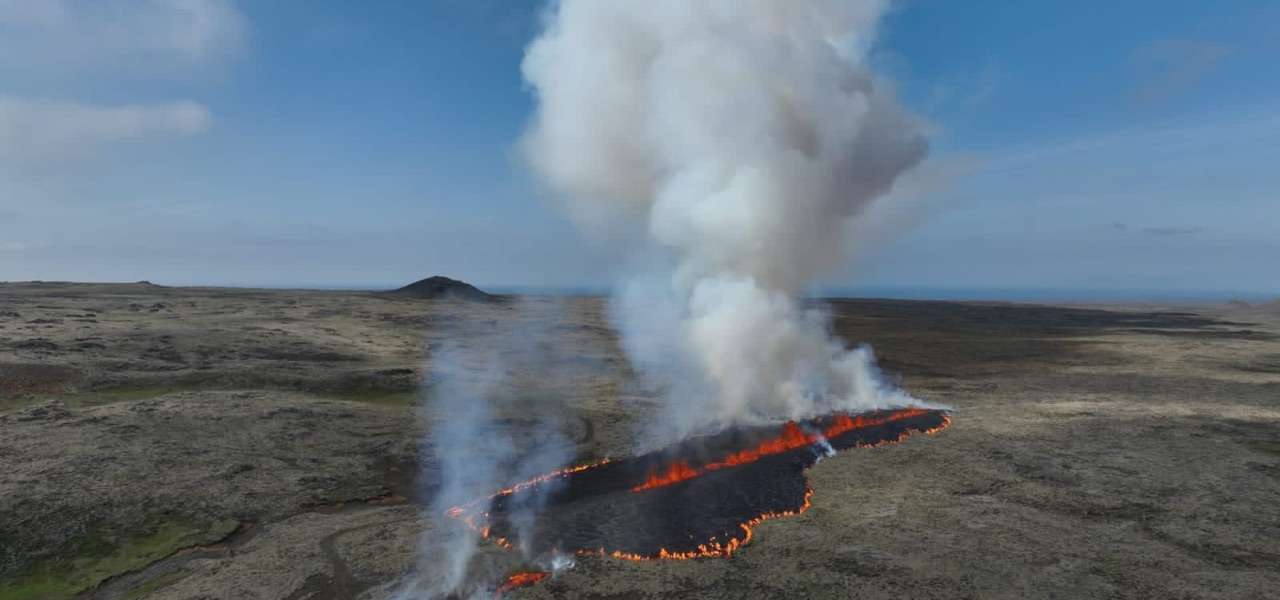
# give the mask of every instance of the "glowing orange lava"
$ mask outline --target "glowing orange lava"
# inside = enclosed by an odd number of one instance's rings
[[[885,424],[928,414],[926,409],[906,408],[881,416],[871,417],[864,415],[853,417],[846,414],[836,415],[833,423],[820,432],[806,432],[795,422],[785,422],[781,436],[760,443],[757,447],[736,452],[719,461],[709,463],[695,469],[682,461],[674,463],[665,470],[650,475],[645,482],[633,488],[632,492],[640,492],[689,480],[711,471],[748,464],[767,456],[785,453],[814,445],[825,439],[829,440],[854,430],[881,426]],[[950,422],[946,419],[943,428]]]
[[[611,462],[609,457],[589,463],[568,467],[539,476],[529,480],[498,491],[486,497],[476,499],[464,505],[452,507],[446,510],[446,515],[452,518],[460,518],[473,529],[478,529],[473,519],[474,515],[467,514],[467,509],[475,506],[485,501],[502,496],[510,495],[556,478],[564,478],[580,472],[595,468]]]
[[[827,426],[807,432],[794,422],[784,424],[780,435],[760,443],[755,447],[735,452],[719,460],[695,467],[684,460],[678,460],[648,476],[645,482],[632,488],[631,492],[640,492],[689,480],[715,470],[748,464],[767,456],[798,450],[854,431],[939,412],[916,408],[906,408],[870,415],[857,415],[838,414],[829,419]],[[740,524],[741,536],[722,541],[714,537],[690,551],[669,551],[664,548],[653,554],[644,555],[605,549],[579,549],[574,552],[579,555],[602,556],[634,561],[661,560],[684,560],[713,557],[729,557],[752,540],[754,526],[768,520],[801,514],[811,507],[812,488],[806,486],[802,504],[795,509],[761,514]],[[514,546],[507,538],[493,534],[488,524],[490,513],[477,510],[481,502],[510,495],[556,478],[566,477],[611,463],[610,458],[555,471],[501,490],[493,494],[447,510],[446,515],[459,520],[497,546],[510,550]],[[499,588],[498,593],[538,582],[549,575],[543,572],[521,572],[513,575]],[[904,428],[893,437],[861,446],[877,446],[899,442],[912,433]],[[942,412],[940,425],[922,432],[931,435],[951,425],[951,417]]]
[[[497,589],[497,593],[501,594],[517,588],[533,585],[550,576],[550,573],[538,571],[529,571],[527,572],[517,572],[508,577]]]
[[[690,467],[686,461],[676,461],[669,466],[665,471],[656,474],[650,475],[646,482],[632,489],[633,492],[638,492],[662,486],[669,485],[694,478],[702,474],[700,470]]]

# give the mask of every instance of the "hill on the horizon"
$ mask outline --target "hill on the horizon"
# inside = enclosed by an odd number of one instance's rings
[[[495,297],[465,282],[442,276],[433,276],[412,283],[392,291],[388,293],[417,298],[431,299],[440,298],[450,298],[477,301],[492,301]]]

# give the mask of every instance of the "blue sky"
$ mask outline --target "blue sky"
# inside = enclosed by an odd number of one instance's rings
[[[149,280],[175,284],[311,285],[390,285],[437,272],[491,286],[607,286],[622,259],[616,247],[583,237],[536,188],[512,151],[533,106],[518,73],[524,46],[535,32],[541,4],[491,0],[376,3],[122,0],[0,0],[0,279]],[[1079,289],[1103,292],[1280,293],[1280,80],[1272,74],[1280,57],[1280,7],[1273,2],[937,2],[910,0],[898,3],[885,22],[871,60],[911,109],[929,121],[933,153],[896,199],[871,215],[846,266],[823,283],[830,288],[926,288],[941,290]]]

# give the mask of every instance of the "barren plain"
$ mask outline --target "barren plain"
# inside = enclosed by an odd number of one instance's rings
[[[1077,306],[831,299],[835,330],[850,343],[872,343],[886,373],[914,395],[955,408],[950,429],[889,446],[847,451],[807,472],[815,493],[807,513],[761,524],[752,542],[730,559],[632,562],[586,556],[557,577],[508,593],[512,598],[1266,598],[1280,586],[1280,304]],[[434,489],[433,467],[418,460],[425,425],[438,418],[419,392],[441,343],[502,345],[511,321],[528,317],[513,300],[420,299],[361,292],[171,288],[144,284],[30,284],[0,284],[0,599],[385,598],[393,582],[412,566],[423,527],[419,504]],[[625,454],[660,402],[627,367],[601,297],[527,298],[560,314],[552,326],[566,369],[549,384],[570,413],[567,423],[579,461]],[[523,567],[513,553],[485,546],[474,565],[498,577]],[[517,423],[529,414],[501,415]]]

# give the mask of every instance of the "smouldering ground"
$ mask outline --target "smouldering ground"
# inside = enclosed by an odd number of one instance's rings
[[[832,307],[841,336],[874,344],[884,367],[914,393],[957,409],[950,429],[889,447],[847,451],[808,470],[813,505],[804,515],[761,523],[751,544],[729,559],[637,563],[589,557],[562,575],[510,593],[510,597],[654,598],[1039,598],[1264,598],[1280,586],[1280,307],[1228,305],[1195,308],[1154,306],[1074,307],[883,301],[836,301]],[[0,598],[376,598],[411,562],[422,524],[412,503],[415,447],[422,428],[412,409],[426,351],[469,334],[466,344],[498,344],[509,320],[523,318],[513,304],[418,301],[361,293],[184,289],[139,285],[0,285]],[[527,384],[563,399],[574,415],[565,422],[581,461],[625,452],[658,400],[632,380],[598,298],[570,298],[549,331],[568,351],[562,377]],[[498,576],[521,567],[513,554],[485,546],[475,565]]]

